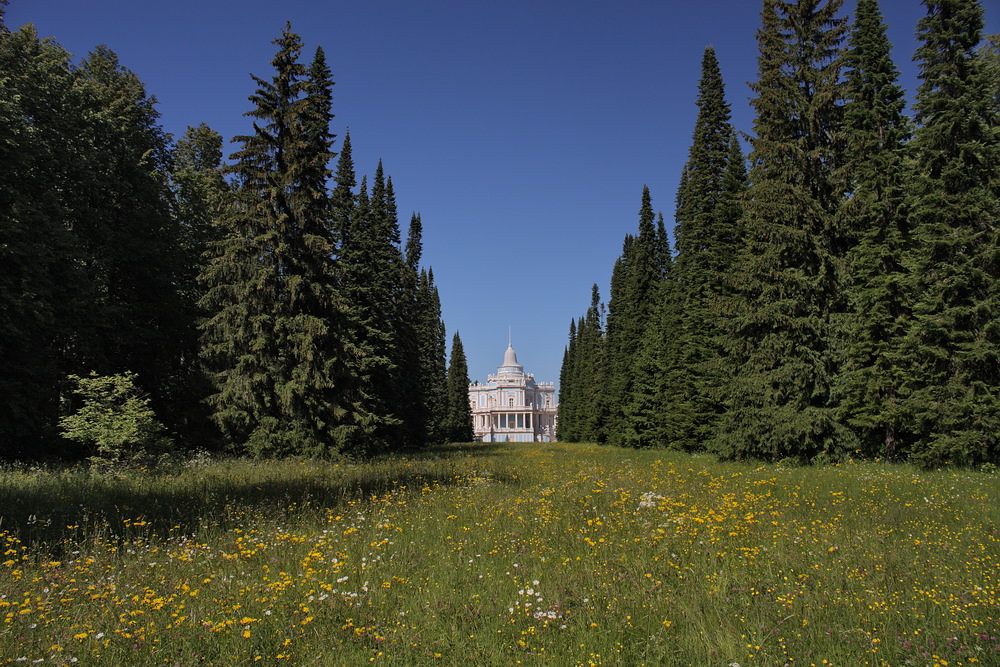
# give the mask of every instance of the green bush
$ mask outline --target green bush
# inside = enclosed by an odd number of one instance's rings
[[[168,453],[173,447],[173,441],[165,435],[165,428],[157,419],[149,403],[149,398],[141,393],[135,383],[136,375],[131,372],[103,377],[92,371],[88,377],[70,375],[68,379],[75,384],[73,392],[82,399],[82,404],[76,412],[59,420],[63,437],[86,446],[90,454],[88,458],[92,465],[100,466],[138,463]]]

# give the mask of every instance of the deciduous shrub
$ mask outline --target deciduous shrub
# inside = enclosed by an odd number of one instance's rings
[[[172,440],[166,436],[164,426],[157,420],[148,398],[136,387],[136,373],[128,372],[118,375],[102,376],[93,371],[87,378],[70,374],[69,379],[75,386],[73,391],[83,402],[74,414],[64,417],[60,421],[63,437],[86,446],[91,464],[99,466],[134,463],[167,453],[173,446]]]

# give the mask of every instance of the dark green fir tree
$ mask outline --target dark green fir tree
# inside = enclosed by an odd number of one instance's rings
[[[425,442],[429,444],[439,444],[447,440],[446,423],[448,413],[447,390],[447,366],[445,325],[442,320],[439,293],[434,281],[433,270],[421,268],[417,293],[417,317],[416,324],[420,370],[419,376],[423,385],[420,395],[424,411]]]
[[[674,266],[674,283],[660,298],[676,302],[664,306],[668,312],[659,313],[660,326],[676,322],[668,338],[660,343],[673,349],[660,352],[672,360],[668,365],[673,379],[669,384],[670,400],[662,403],[665,412],[661,423],[667,428],[662,437],[674,447],[689,450],[704,449],[714,430],[715,420],[721,411],[720,392],[723,381],[720,374],[718,339],[724,321],[723,304],[728,292],[725,280],[732,270],[739,237],[738,232],[739,209],[731,204],[742,193],[733,189],[730,161],[736,162],[735,168],[742,169],[743,157],[737,142],[733,153],[735,133],[730,121],[730,107],[725,98],[723,80],[714,50],[710,47],[704,51],[697,103],[698,113],[688,160],[678,192],[675,225],[678,255]]]
[[[847,69],[845,94],[844,129],[846,158],[844,170],[850,193],[842,204],[843,227],[848,235],[847,269],[844,281],[848,310],[839,320],[845,358],[835,384],[845,419],[857,435],[864,454],[896,459],[903,425],[898,401],[902,372],[895,354],[908,321],[909,312],[903,256],[908,238],[905,202],[909,174],[903,153],[911,130],[904,112],[904,93],[897,83],[898,72],[891,59],[890,48],[877,0],[859,0],[845,61]]]
[[[472,418],[469,397],[469,382],[467,361],[461,339],[457,331],[453,338],[450,358],[447,371],[447,419],[445,427],[446,439],[452,442],[469,442],[473,440]]]
[[[608,305],[607,344],[607,441],[611,444],[627,445],[630,441],[629,431],[630,425],[625,413],[625,406],[629,402],[635,375],[634,365],[651,317],[660,282],[663,278],[662,258],[659,253],[662,242],[657,235],[649,188],[644,186],[640,206],[638,236],[628,236],[623,246],[623,252],[612,278],[612,296]]]
[[[570,321],[567,345],[564,349],[563,361],[560,368],[558,406],[557,439],[563,442],[577,442],[575,407],[575,376],[574,369],[576,357],[576,345],[577,335],[576,318]]]
[[[275,71],[271,79],[253,77],[258,86],[251,98],[254,133],[236,138],[242,145],[229,169],[235,180],[232,202],[222,221],[226,233],[204,275],[209,287],[201,303],[210,314],[203,327],[203,350],[215,378],[217,391],[210,399],[215,420],[231,441],[257,456],[294,454],[321,455],[366,450],[373,420],[361,404],[351,359],[354,354],[350,317],[337,289],[331,261],[334,246],[330,228],[331,206],[322,180],[333,137],[321,129],[319,117],[327,107],[328,87],[307,77],[306,69],[298,60],[302,42],[288,25],[273,43],[279,48],[271,63]]]
[[[607,419],[606,404],[602,399],[606,386],[605,361],[604,312],[596,283],[592,288],[591,303],[584,317],[580,318],[577,329],[576,354],[573,379],[574,385],[575,415],[578,441],[587,442],[604,442],[606,435]]]
[[[927,15],[918,22],[919,46],[916,53],[921,78],[915,107],[917,128],[910,146],[915,168],[908,213],[913,239],[908,265],[915,301],[902,356],[907,369],[903,392],[907,415],[916,434],[910,457],[925,465],[972,464],[1000,458],[1000,286],[1000,130],[990,81],[976,52],[983,24],[983,9],[975,0],[926,0]]]
[[[346,228],[342,230],[338,266],[342,294],[358,324],[357,343],[366,353],[356,359],[356,373],[360,380],[365,404],[375,420],[371,451],[386,451],[401,447],[400,434],[402,423],[397,402],[399,387],[397,380],[398,339],[396,329],[401,258],[398,242],[398,229],[391,218],[384,174],[380,161],[374,179],[374,186],[369,194],[367,177],[363,177]],[[343,224],[342,214],[334,213],[335,226]],[[340,180],[332,195],[335,201],[339,200]]]
[[[848,433],[838,422],[830,391],[836,368],[830,319],[840,302],[839,253],[844,240],[837,215],[844,190],[837,180],[843,152],[837,142],[841,129],[841,45],[846,32],[846,20],[837,17],[842,2],[764,0],[759,38],[759,79],[753,84],[755,117],[748,192],[742,222],[745,240],[734,274],[734,284],[739,290],[733,316],[722,339],[734,376],[728,381],[715,449],[722,457],[776,459],[792,457],[807,461],[821,454],[835,456],[854,447]]]
[[[663,278],[657,282],[651,295],[652,309],[644,332],[639,341],[631,372],[631,388],[625,405],[621,445],[638,448],[683,448],[677,434],[687,431],[691,410],[682,402],[688,400],[686,386],[680,380],[686,380],[691,371],[682,365],[685,341],[681,328],[682,301],[679,297],[680,285],[674,278],[674,270],[669,247],[664,236],[662,243]],[[663,227],[661,214],[658,227]]]

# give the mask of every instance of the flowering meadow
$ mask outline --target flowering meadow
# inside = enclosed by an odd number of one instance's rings
[[[0,469],[0,663],[105,665],[394,664],[849,665],[1000,665],[1000,477],[986,472],[934,471],[872,463],[803,468],[726,463],[674,453],[541,443],[500,445],[460,445],[362,464],[303,461],[264,462],[198,459],[172,470],[103,474],[80,469]]]

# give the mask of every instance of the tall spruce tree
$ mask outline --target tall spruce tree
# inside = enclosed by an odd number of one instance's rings
[[[831,384],[836,371],[829,320],[840,301],[839,255],[843,241],[837,214],[843,191],[837,176],[842,159],[838,138],[841,124],[841,46],[847,22],[837,17],[842,1],[801,0],[794,2],[764,0],[761,26],[757,34],[760,49],[758,81],[752,85],[756,115],[752,143],[750,182],[743,222],[746,239],[735,277],[740,301],[725,337],[727,353],[736,371],[726,390],[726,411],[722,417],[714,448],[726,458],[812,458],[822,453],[833,455],[853,445],[844,429],[838,424],[831,398]]]
[[[418,346],[417,351],[420,364],[420,378],[423,385],[421,393],[424,414],[425,442],[429,444],[440,444],[448,438],[445,431],[448,407],[447,398],[447,367],[445,329],[441,316],[439,292],[434,282],[433,271],[421,269],[417,293],[417,320],[416,325]]]
[[[451,353],[447,373],[447,420],[445,428],[446,438],[453,442],[471,442],[474,437],[472,426],[472,418],[469,397],[469,386],[468,367],[463,345],[458,332],[453,337]]]
[[[398,394],[396,362],[398,358],[396,328],[397,292],[400,275],[400,252],[394,241],[398,242],[398,229],[393,229],[382,166],[380,161],[369,194],[367,176],[363,176],[346,229],[342,230],[338,268],[342,293],[358,322],[358,344],[367,352],[356,360],[356,371],[361,382],[364,401],[374,419],[373,450],[387,451],[401,445],[399,437],[402,423],[395,401]]]
[[[577,442],[576,423],[574,411],[576,388],[574,369],[576,358],[576,344],[577,336],[576,319],[572,318],[570,324],[567,345],[564,350],[563,360],[560,369],[558,405],[557,440],[565,442]]]
[[[835,382],[846,421],[858,435],[864,454],[896,458],[900,431],[904,426],[899,408],[899,389],[904,369],[899,366],[896,352],[909,317],[909,303],[905,290],[906,276],[902,260],[908,237],[905,203],[908,174],[903,152],[910,134],[903,91],[897,83],[898,72],[891,59],[890,46],[877,0],[859,0],[845,61],[847,67],[844,118],[846,160],[844,169],[851,195],[843,200],[841,213],[848,238],[847,270],[844,282],[849,310],[840,322],[846,359]]]
[[[604,322],[603,307],[596,283],[592,288],[591,303],[586,313],[579,321],[577,329],[576,357],[574,371],[574,415],[577,440],[585,442],[602,442],[606,439],[607,417],[607,404],[601,400],[606,388]]]
[[[617,277],[613,275],[612,283],[613,293],[608,306],[607,341],[607,370],[608,374],[607,397],[607,439],[610,444],[628,444],[629,438],[627,431],[630,427],[625,412],[635,377],[634,366],[643,336],[648,327],[659,284],[662,280],[662,259],[658,253],[661,242],[657,236],[649,188],[644,185],[640,207],[638,236],[626,238]]]
[[[332,137],[320,127],[330,90],[322,81],[307,79],[305,67],[298,61],[302,43],[288,25],[273,43],[279,48],[271,63],[275,71],[271,80],[253,76],[258,88],[251,97],[254,133],[236,138],[242,145],[228,171],[235,177],[233,200],[222,220],[226,233],[204,275],[209,287],[202,304],[211,314],[203,327],[203,350],[215,374],[217,392],[210,398],[216,421],[230,439],[257,456],[296,454],[321,455],[365,449],[372,419],[361,405],[351,363],[350,320],[336,287],[331,261],[330,205],[323,183]]]
[[[601,442],[605,441],[608,422],[606,395],[606,371],[605,309],[600,299],[598,287],[595,283],[592,288],[591,303],[584,316],[571,320],[568,341],[560,370],[557,439],[567,442]]]
[[[1000,223],[1000,132],[991,86],[976,51],[983,24],[983,8],[974,0],[926,0],[927,15],[918,22],[919,47],[916,53],[921,78],[915,107],[917,128],[910,146],[916,166],[908,217],[914,239],[908,265],[916,300],[902,355],[908,371],[904,388],[906,413],[916,434],[911,457],[925,465],[971,464],[1000,458],[1000,283]]]
[[[742,193],[732,191],[730,160],[743,162],[742,152],[733,153],[734,130],[730,121],[730,107],[725,98],[723,80],[714,49],[707,47],[704,53],[697,101],[698,113],[688,160],[678,192],[675,225],[678,255],[675,264],[673,293],[661,296],[680,303],[666,307],[675,313],[661,313],[659,319],[673,321],[679,317],[668,344],[675,349],[669,402],[662,403],[667,412],[662,422],[669,426],[663,437],[674,446],[690,450],[704,448],[714,430],[714,423],[721,410],[719,403],[721,385],[718,340],[722,323],[720,305],[726,292],[724,278],[732,271],[739,211],[728,203]]]
[[[629,395],[625,404],[620,444],[637,448],[663,447],[676,448],[681,446],[677,436],[683,430],[680,425],[685,424],[691,411],[681,404],[687,397],[681,382],[691,373],[682,363],[685,339],[682,335],[680,318],[684,302],[679,297],[680,287],[675,278],[669,245],[664,234],[661,244],[662,279],[657,282],[651,295],[652,308],[645,329],[639,341],[631,371],[632,378]],[[663,227],[661,214],[658,227]]]

